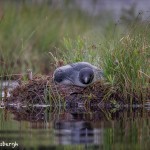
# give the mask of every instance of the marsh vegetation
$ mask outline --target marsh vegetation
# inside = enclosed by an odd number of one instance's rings
[[[31,68],[34,74],[47,74],[53,71],[60,63],[64,64],[81,61],[86,61],[103,69],[106,83],[112,86],[112,90],[115,90],[123,95],[124,98],[128,100],[134,96],[138,101],[143,102],[148,98],[149,74],[150,71],[149,66],[149,42],[150,44],[149,20],[142,20],[142,13],[137,14],[133,13],[134,9],[132,8],[122,14],[122,20],[116,23],[109,17],[104,19],[104,15],[98,15],[94,16],[81,10],[76,8],[70,11],[69,7],[59,8],[51,8],[47,5],[35,5],[30,6],[25,3],[21,5],[9,5],[12,3],[6,3],[1,7],[0,16],[0,74],[1,80],[6,79],[12,79],[12,77],[16,77],[16,79],[25,74],[27,69]],[[13,74],[20,74],[17,76],[13,76]],[[127,18],[130,14],[130,20]]]
[[[120,18],[115,21],[113,13],[109,10],[98,12],[96,5],[90,6],[89,0],[85,0],[88,9],[82,9],[85,3],[77,0],[42,0],[13,0],[0,1],[0,99],[0,128],[1,140],[5,142],[17,142],[20,149],[86,149],[123,149],[147,150],[150,146],[149,132],[150,126],[150,91],[150,80],[150,19],[144,16],[150,16],[149,12],[140,13],[136,11],[136,4],[119,12]],[[104,73],[104,80],[101,82],[97,82],[85,88],[72,86],[57,85],[53,82],[52,75],[55,68],[62,65],[80,61],[86,61],[102,69]],[[33,75],[32,79],[27,77],[32,70]],[[104,1],[91,0],[95,4]],[[9,98],[8,91],[12,90]],[[77,7],[75,1],[79,2]],[[93,14],[90,12],[95,10]],[[108,3],[105,0],[104,4]]]

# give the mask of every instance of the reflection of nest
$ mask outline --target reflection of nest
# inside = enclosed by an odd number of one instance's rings
[[[36,108],[38,107],[28,107],[24,108],[20,107],[19,109],[11,108],[9,106],[8,110],[12,113],[14,114],[14,119],[17,120],[24,120],[32,122],[42,122],[47,121],[45,122],[52,121],[57,121],[59,117],[59,120],[63,120],[65,121],[72,120],[72,116],[75,120],[86,120],[90,121],[95,120],[101,120],[104,115],[102,112],[103,111],[91,112],[87,112],[85,109],[83,112],[83,109],[81,114],[81,110],[78,109],[76,112],[69,110],[67,110],[63,108],[57,109],[49,107],[41,108],[43,107]],[[100,114],[99,115],[99,116],[96,115]],[[92,113],[92,118],[91,116]]]
[[[32,104],[56,104],[54,105],[60,104],[65,101],[73,101],[78,103],[89,103],[92,105],[96,105],[106,98],[109,99],[121,100],[121,96],[117,91],[113,89],[109,86],[101,82],[97,82],[85,88],[74,86],[72,86],[58,85],[54,83],[51,77],[43,76],[45,77],[36,77],[32,80],[28,81],[28,82],[21,85],[16,88],[11,92],[11,96],[10,97],[6,99],[6,104],[12,103],[16,103],[16,104],[20,103],[25,105]]]
[[[44,113],[44,109],[42,108],[32,109],[34,108],[29,109],[31,108],[21,108],[19,109],[9,108],[10,109],[8,110],[14,114],[14,119],[17,120],[23,120],[32,121],[30,122],[35,121],[40,121],[44,120],[45,115]]]
[[[52,121],[57,121],[59,117],[59,120],[67,121],[72,120],[73,117],[75,119],[73,120],[78,120],[78,121],[82,120],[87,121],[93,121],[106,120],[107,118],[105,115],[105,113],[108,113],[107,110],[103,111],[99,109],[100,110],[94,111],[95,110],[91,111],[87,110],[77,109],[75,113],[74,109],[70,109],[68,110],[64,108],[57,109],[49,107],[41,108],[43,107],[31,107],[21,108],[23,107],[17,108],[19,109],[9,107],[8,110],[12,113],[14,114],[14,119],[17,120],[24,120],[32,122],[42,122],[47,121],[45,122]]]
[[[143,117],[142,115],[140,116],[139,114],[143,114],[145,118],[146,117],[145,114],[147,114],[147,116],[150,116],[149,111],[147,111],[143,108],[132,108],[116,109],[111,108],[107,109],[106,108],[97,110],[87,110],[86,107],[84,111],[82,111],[78,109],[75,113],[74,109],[61,108],[57,109],[50,107],[21,107],[17,109],[15,108],[10,108],[9,106],[8,111],[9,111],[14,115],[14,119],[17,120],[24,120],[32,122],[42,122],[61,121],[73,121],[71,120],[78,121],[89,121],[96,122],[110,120],[120,120],[126,118],[136,118]],[[146,112],[148,113],[143,113]]]

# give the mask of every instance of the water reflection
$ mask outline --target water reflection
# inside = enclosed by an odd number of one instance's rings
[[[124,150],[131,149],[149,149],[150,145],[150,102],[146,101],[145,107],[123,107],[119,109],[113,108],[105,109],[100,107],[96,105],[90,105],[90,107],[84,107],[84,105],[79,105],[66,103],[66,107],[57,107],[57,108],[44,105],[42,107],[37,105],[33,107],[34,106],[21,106],[18,104],[13,105],[9,105],[4,109],[0,109],[0,141],[9,142],[17,142],[19,146],[14,149],[21,149],[25,148],[30,149],[89,149],[113,149],[117,150],[124,149]],[[5,149],[7,148],[3,147]]]
[[[97,129],[93,127],[91,122],[81,121],[66,121],[68,122],[62,121],[57,121],[59,122],[55,122],[54,125],[55,134],[57,141],[57,143],[62,144],[88,144],[101,145],[103,142],[103,130],[101,129]]]
[[[1,118],[2,122],[0,126],[1,130],[0,134],[1,138],[0,140],[9,141],[13,140],[18,142],[21,147],[25,147],[39,149],[43,148],[56,149],[66,149],[64,148],[72,149],[75,147],[78,149],[111,149],[112,146],[115,149],[136,149],[136,147],[140,147],[140,149],[147,149],[150,145],[150,111],[143,108],[125,108],[121,110],[116,110],[116,111],[108,109],[108,110],[105,109],[89,111],[84,111],[66,110],[65,108],[55,109],[50,107],[46,107],[42,108],[38,107],[14,108],[12,107],[5,110],[1,110]]]

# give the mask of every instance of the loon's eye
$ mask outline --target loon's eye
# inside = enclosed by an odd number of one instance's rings
[[[94,75],[94,73],[92,69],[90,68],[86,68],[88,67],[84,68],[80,71],[79,76],[79,81],[84,84],[89,84],[93,81]]]

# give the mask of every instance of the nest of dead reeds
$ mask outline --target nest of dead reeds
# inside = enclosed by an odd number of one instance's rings
[[[105,101],[106,99],[119,101],[123,99],[121,95],[116,89],[105,83],[101,81],[95,83],[85,88],[81,87],[73,86],[69,86],[57,84],[52,80],[52,77],[48,76],[38,76],[33,78],[33,79],[23,83],[15,88],[11,93],[10,97],[9,97],[5,100],[6,104],[10,104],[11,103],[19,105],[28,105],[37,104],[41,105],[43,104],[58,105],[62,105],[62,104],[67,102],[87,104],[98,105],[96,104],[102,105]]]

